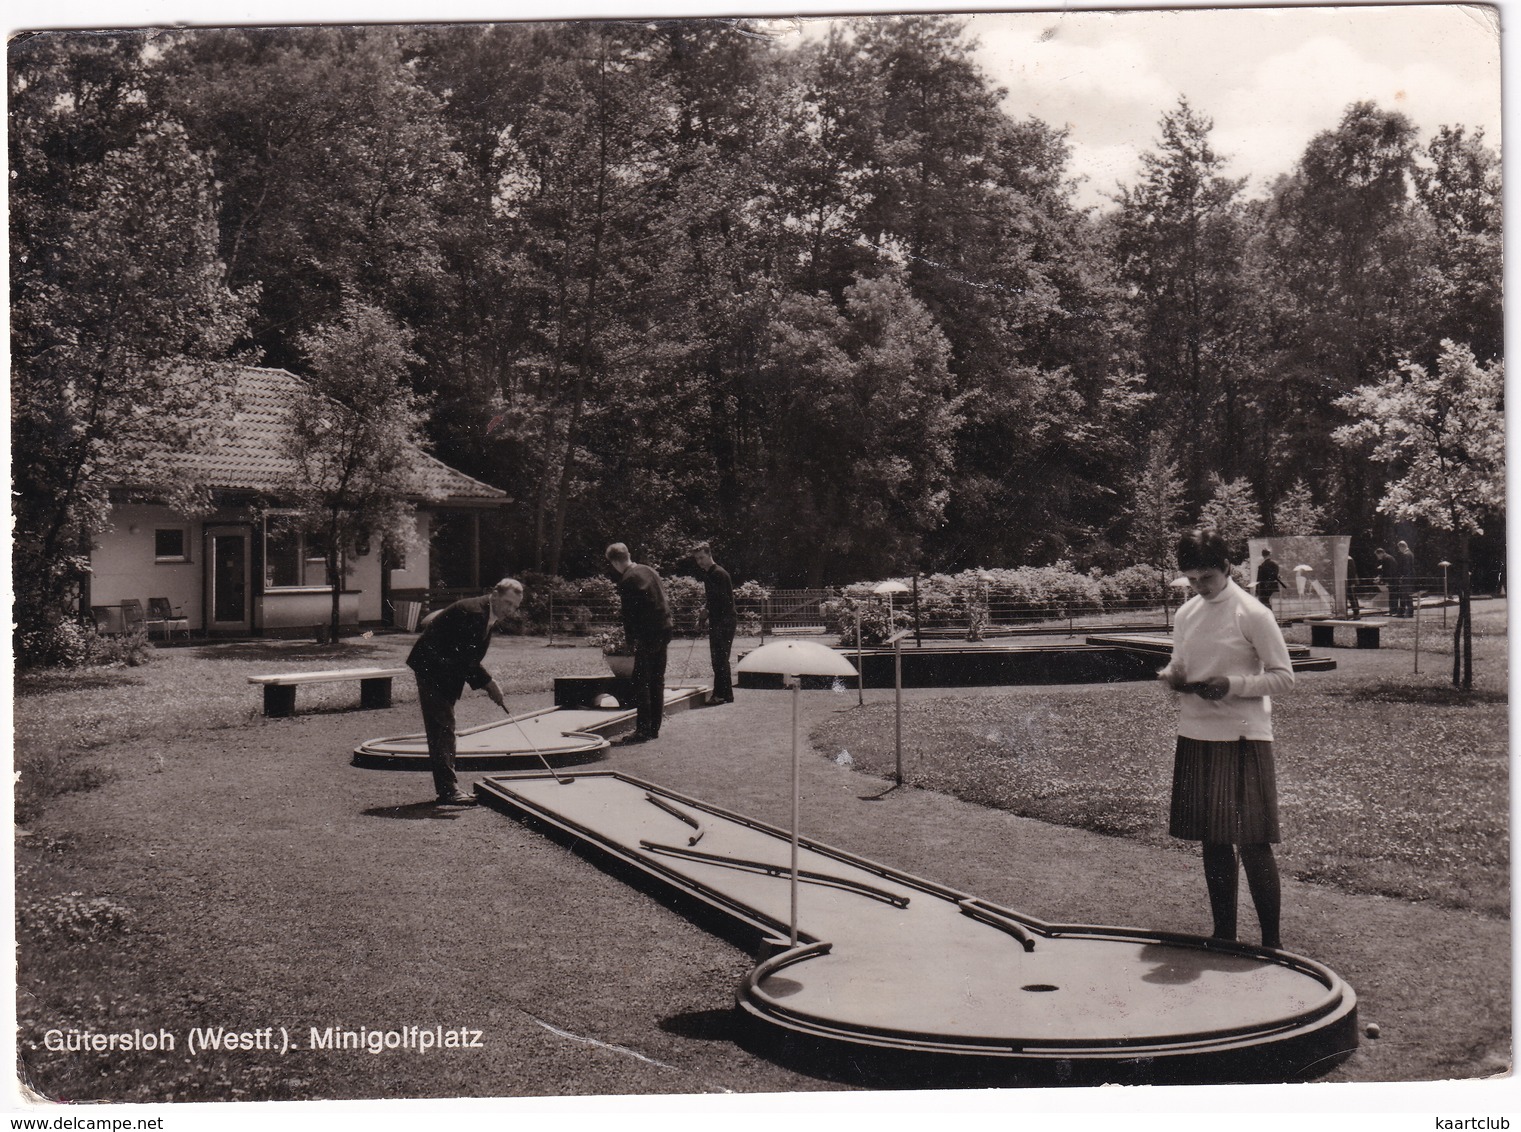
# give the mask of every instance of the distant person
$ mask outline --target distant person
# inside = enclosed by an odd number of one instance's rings
[[[1280,840],[1269,696],[1290,690],[1295,679],[1286,645],[1272,612],[1248,596],[1231,578],[1227,547],[1216,531],[1205,529],[1185,534],[1177,544],[1178,565],[1194,594],[1176,613],[1172,658],[1157,678],[1178,694],[1179,718],[1168,832],[1175,837],[1202,842],[1204,868],[1216,939],[1237,939],[1238,863],[1245,872],[1266,947],[1280,948],[1280,881],[1272,846]]]
[[[1415,564],[1414,555],[1406,541],[1400,540],[1396,547],[1396,567],[1399,584],[1398,616],[1404,618],[1412,618],[1414,614]]]
[[[490,644],[492,628],[519,608],[525,592],[518,580],[504,577],[487,595],[460,600],[429,616],[405,663],[414,669],[438,805],[474,805],[475,797],[460,790],[455,770],[456,739],[455,708],[465,685],[484,692],[502,709],[507,709],[501,688],[482,664]]]
[[[714,682],[712,702],[716,704],[732,703],[734,699],[730,663],[730,656],[737,627],[737,614],[734,600],[732,579],[726,569],[716,563],[709,544],[701,543],[693,549],[693,555],[704,582],[706,602],[706,617]]]
[[[1347,601],[1351,618],[1355,620],[1360,619],[1360,606],[1358,588],[1361,581],[1355,557],[1349,552],[1346,558],[1345,579]]]
[[[657,572],[651,567],[633,562],[626,544],[613,542],[606,550],[606,560],[620,597],[624,632],[635,658],[633,679],[636,702],[636,730],[623,743],[645,742],[658,737],[664,713],[664,688],[668,649],[673,633],[673,623],[664,586]]]
[[[1396,616],[1398,612],[1397,580],[1397,564],[1393,556],[1381,546],[1375,549],[1376,560],[1375,579],[1387,587],[1388,599],[1387,615]]]
[[[1261,554],[1261,560],[1256,572],[1256,595],[1263,605],[1271,608],[1273,598],[1281,589],[1279,565],[1271,558],[1271,548],[1263,547]]]

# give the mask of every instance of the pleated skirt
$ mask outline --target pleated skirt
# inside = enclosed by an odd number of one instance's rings
[[[1173,837],[1218,843],[1247,844],[1278,843],[1280,835],[1273,742],[1243,739],[1224,743],[1177,737],[1169,829]]]

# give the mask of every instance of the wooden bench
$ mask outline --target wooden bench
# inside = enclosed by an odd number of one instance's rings
[[[1356,631],[1356,647],[1362,649],[1376,649],[1380,647],[1380,630],[1388,624],[1387,620],[1347,619],[1325,619],[1308,622],[1311,629],[1311,646],[1316,647],[1336,647],[1335,630],[1339,627],[1352,626]]]
[[[335,670],[249,676],[248,683],[264,685],[264,715],[274,717],[287,717],[295,714],[295,693],[297,685],[333,683],[355,680],[360,682],[360,707],[364,709],[391,707],[392,681],[394,677],[406,675],[411,671],[407,667]]]

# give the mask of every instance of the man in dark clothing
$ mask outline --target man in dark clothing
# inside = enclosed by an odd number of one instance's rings
[[[1397,564],[1393,556],[1381,546],[1375,549],[1376,562],[1375,575],[1387,588],[1388,594],[1388,616],[1397,616],[1399,611]]]
[[[1281,588],[1279,566],[1272,558],[1270,547],[1262,549],[1262,557],[1256,573],[1256,594],[1263,604],[1271,609],[1272,599]]]
[[[706,599],[706,614],[714,679],[712,703],[732,703],[734,699],[730,663],[730,655],[737,626],[737,615],[734,601],[732,580],[728,572],[717,564],[707,543],[703,543],[694,548],[693,555],[704,582]]]
[[[1360,606],[1358,588],[1360,580],[1359,573],[1355,557],[1349,553],[1346,559],[1346,596],[1352,620],[1360,619]]]
[[[472,805],[475,797],[460,790],[454,768],[456,747],[455,708],[465,685],[482,691],[505,710],[505,701],[499,685],[481,664],[490,645],[492,627],[517,609],[523,599],[523,587],[519,581],[510,578],[499,581],[488,595],[457,601],[425,619],[423,631],[408,656],[407,664],[414,670],[429,752],[429,758],[439,805]]]
[[[673,632],[673,623],[663,583],[653,568],[632,562],[629,550],[624,543],[614,543],[607,548],[606,558],[620,597],[624,634],[636,657],[633,678],[637,712],[636,731],[624,743],[644,742],[658,737],[664,710],[664,687],[668,648]]]
[[[1413,553],[1405,541],[1401,540],[1397,543],[1396,552],[1397,571],[1399,586],[1398,616],[1404,618],[1413,618],[1414,612],[1415,560]]]

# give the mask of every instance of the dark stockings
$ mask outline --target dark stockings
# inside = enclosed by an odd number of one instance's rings
[[[1279,876],[1271,844],[1240,845],[1239,857],[1257,913],[1264,947],[1280,948],[1280,914],[1281,900]],[[1237,932],[1238,854],[1233,844],[1204,842],[1203,847],[1204,869],[1214,923],[1214,938],[1235,941]]]

